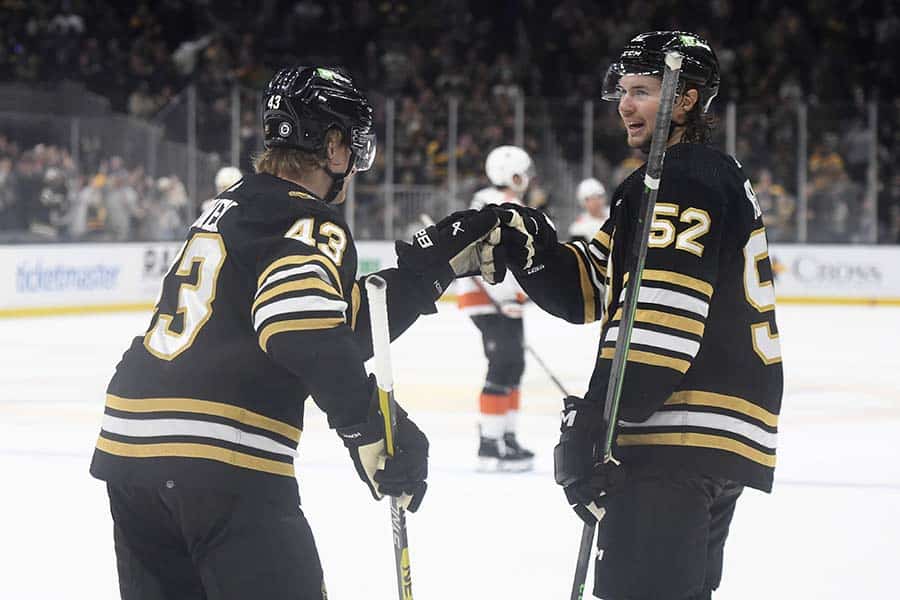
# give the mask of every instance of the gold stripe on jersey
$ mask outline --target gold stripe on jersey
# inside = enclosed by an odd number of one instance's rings
[[[355,332],[358,314],[361,304],[361,291],[358,282],[354,282],[351,293],[351,313],[350,326]]]
[[[689,361],[649,352],[637,350],[630,348],[627,358],[628,362],[634,362],[644,364],[669,368],[685,374],[692,364]],[[612,360],[614,355],[615,347],[604,347],[601,351],[600,358]]]
[[[263,351],[267,351],[267,343],[270,337],[279,333],[289,331],[322,330],[334,328],[346,323],[344,317],[326,317],[324,318],[316,318],[289,320],[273,322],[263,327],[259,334],[259,345]]]
[[[642,272],[642,281],[656,281],[670,283],[699,292],[709,298],[713,296],[713,286],[703,280],[680,273],[670,271],[651,269],[647,269]],[[628,282],[630,273],[626,273],[624,277],[624,283]]]
[[[705,326],[703,322],[686,317],[671,314],[655,310],[636,309],[635,314],[635,321],[659,325],[697,335],[702,337]],[[619,308],[613,317],[612,321],[621,320],[622,314],[622,308]]]
[[[267,301],[276,296],[291,292],[309,290],[320,290],[335,296],[341,296],[336,289],[331,285],[315,277],[312,277],[293,281],[274,286],[259,296],[252,305],[251,312],[255,312],[259,305]]]
[[[224,417],[243,424],[272,432],[298,443],[301,435],[301,430],[291,425],[238,406],[198,399],[168,397],[133,399],[107,394],[106,399],[106,406],[119,411],[137,413],[168,412],[181,412]]]
[[[295,473],[293,464],[258,457],[222,447],[196,443],[176,443],[132,444],[110,440],[101,436],[98,440],[96,447],[100,450],[114,455],[131,458],[158,458],[167,457],[208,459],[243,468],[289,477],[294,477]]]
[[[580,282],[582,290],[584,306],[584,323],[590,323],[596,320],[596,316],[594,287],[587,272],[587,267],[584,263],[580,251],[568,244],[563,245],[574,254],[578,265]]]
[[[280,258],[272,262],[263,272],[258,279],[258,289],[262,287],[268,276],[273,271],[284,266],[293,265],[303,265],[312,262],[323,266],[329,271],[333,278],[333,281],[338,287],[339,296],[343,294],[341,280],[336,266],[332,262],[322,255],[293,255]]]
[[[746,444],[727,437],[708,434],[692,433],[677,433],[619,434],[616,439],[619,446],[640,446],[649,445],[688,446],[723,450],[737,454],[747,459],[767,467],[774,468],[776,461],[775,455],[764,453]]]
[[[706,406],[726,409],[746,415],[771,427],[777,427],[778,415],[748,401],[738,397],[703,391],[688,390],[676,392],[666,400],[665,405],[677,405]]]
[[[593,239],[596,241],[608,252],[610,248],[610,235],[601,229],[596,234]]]

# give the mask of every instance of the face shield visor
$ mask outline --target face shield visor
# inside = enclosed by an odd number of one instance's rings
[[[620,84],[621,78],[627,75],[648,76],[662,79],[662,71],[658,68],[647,65],[625,64],[621,62],[617,62],[610,65],[606,73],[601,91],[602,100],[618,102],[623,96],[625,91]]]
[[[355,157],[352,166],[357,172],[361,172],[369,170],[372,166],[374,162],[376,154],[377,146],[376,134],[367,128],[363,129],[355,127],[351,129],[350,138],[350,149]]]

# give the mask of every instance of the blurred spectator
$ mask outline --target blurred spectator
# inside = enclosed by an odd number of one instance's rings
[[[106,230],[108,238],[114,241],[127,241],[132,239],[132,228],[144,215],[144,211],[140,207],[137,194],[128,180],[127,173],[120,169],[114,169],[109,176],[109,186],[105,195],[105,202],[107,215]]]
[[[159,240],[179,240],[184,236],[187,226],[185,215],[188,199],[184,186],[177,177],[160,177],[156,183],[155,190],[149,194],[149,201],[146,206],[141,228],[141,235],[142,239]]]
[[[795,210],[795,199],[788,195],[783,186],[773,182],[771,170],[761,169],[758,173],[753,187],[763,213],[763,217],[769,241],[787,241],[796,239],[796,225],[794,220]]]
[[[63,172],[55,167],[50,167],[44,172],[43,185],[37,198],[33,198],[33,203],[29,208],[29,231],[36,236],[49,241],[60,239],[69,211],[69,196],[66,179]]]

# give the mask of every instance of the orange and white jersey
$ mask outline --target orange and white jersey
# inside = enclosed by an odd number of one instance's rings
[[[498,313],[496,305],[504,306],[503,314],[513,318],[520,318],[521,310],[516,315],[515,304],[522,305],[527,301],[527,297],[512,275],[508,274],[502,282],[494,285],[489,284],[480,277],[472,277],[459,279],[455,282],[458,305],[462,311],[471,316]],[[488,187],[480,190],[474,194],[470,208],[479,210],[488,204],[500,204],[509,202],[522,205],[521,199],[515,194],[493,187]]]

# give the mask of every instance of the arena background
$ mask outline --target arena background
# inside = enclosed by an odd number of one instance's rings
[[[146,327],[150,307],[187,227],[213,192],[215,174],[226,165],[246,170],[259,149],[259,91],[277,67],[294,63],[341,65],[351,70],[375,103],[379,145],[375,168],[357,177],[344,211],[359,243],[361,273],[383,268],[394,261],[391,239],[408,238],[425,213],[436,217],[467,206],[473,191],[486,184],[483,158],[497,144],[525,147],[537,163],[527,202],[547,209],[563,232],[579,210],[573,191],[582,177],[595,176],[610,190],[642,161],[626,149],[614,105],[598,99],[603,72],[622,45],[636,33],[654,29],[687,29],[709,38],[722,64],[722,88],[712,108],[718,123],[715,144],[742,161],[763,206],[776,279],[786,383],[775,494],[751,496],[736,518],[719,599],[893,597],[896,537],[900,536],[900,360],[896,351],[900,306],[900,11],[893,0],[792,2],[719,0],[598,2],[572,0],[426,1],[305,0],[133,2],[46,0],[1,0],[0,5],[0,470],[6,480],[0,500],[1,599],[115,598],[116,584],[111,528],[102,486],[86,474],[108,379],[129,339]],[[530,357],[523,384],[523,437],[539,452],[536,472],[500,480],[474,474],[476,396],[484,371],[476,329],[448,302],[435,317],[421,320],[396,346],[398,394],[433,440],[432,492],[410,524],[416,592],[427,598],[562,598],[571,579],[579,528],[552,479],[551,451],[557,432],[558,392]],[[390,597],[394,592],[387,508],[368,501],[338,441],[312,409],[299,468],[304,504],[317,537],[333,598]],[[532,306],[526,310],[526,336],[570,391],[584,392],[596,343],[596,330],[563,325]]]

